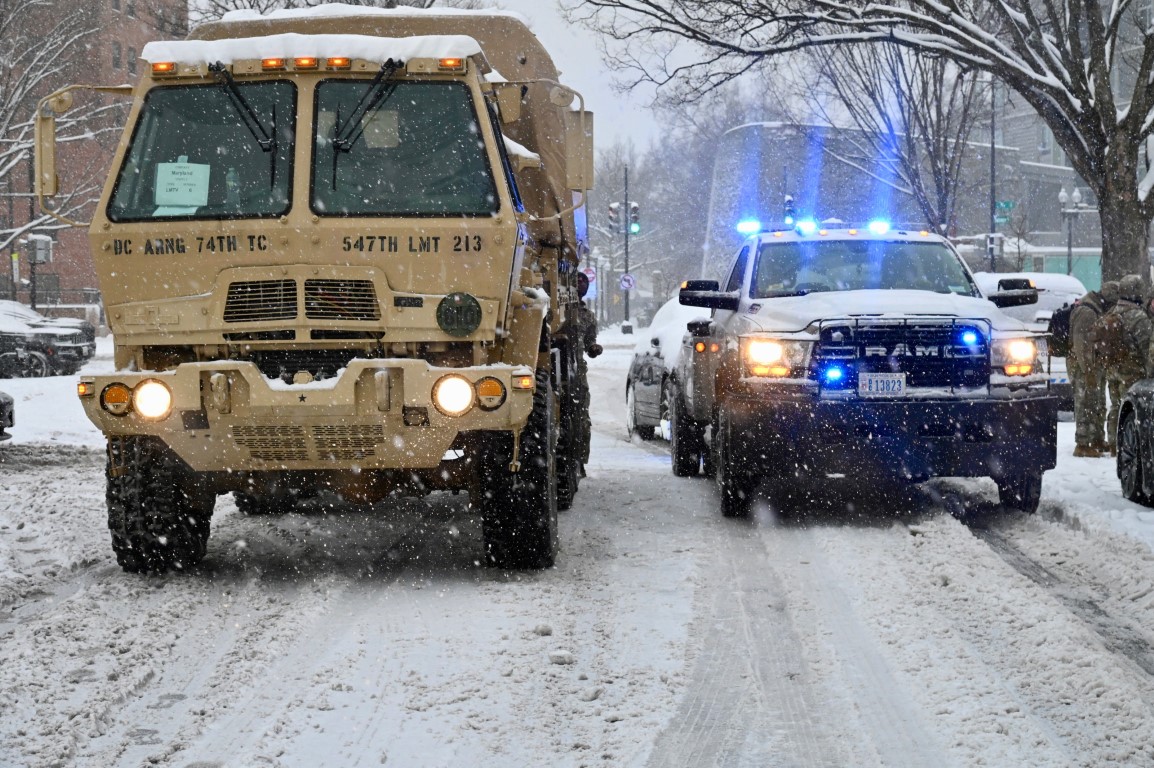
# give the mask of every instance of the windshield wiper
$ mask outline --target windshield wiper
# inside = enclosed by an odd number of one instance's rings
[[[222,86],[238,114],[263,151],[270,152],[276,149],[275,126],[275,108],[273,121],[274,131],[267,131],[261,122],[259,117],[244,97],[227,68],[222,62],[209,65],[209,71],[213,73],[215,78]]]
[[[384,64],[371,82],[347,120],[342,123],[338,118],[335,127],[333,145],[336,151],[349,153],[362,135],[365,129],[363,118],[371,111],[375,112],[381,108],[398,86],[395,81],[389,81],[392,77],[403,65],[403,61],[395,61],[390,58]]]

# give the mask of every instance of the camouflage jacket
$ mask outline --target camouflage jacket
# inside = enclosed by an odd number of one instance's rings
[[[1126,299],[1120,299],[1114,307],[1110,310],[1110,314],[1121,314],[1127,343],[1136,353],[1131,363],[1108,370],[1107,373],[1110,377],[1124,380],[1134,380],[1145,377],[1148,364],[1149,350],[1154,324],[1143,306]]]
[[[1098,291],[1091,291],[1077,301],[1070,314],[1070,357],[1086,368],[1094,367],[1093,352],[1093,346],[1090,342],[1088,336],[1089,331],[1095,320],[1107,311],[1106,302]]]

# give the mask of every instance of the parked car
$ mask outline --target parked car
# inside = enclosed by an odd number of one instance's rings
[[[668,384],[670,375],[676,367],[687,325],[692,320],[708,316],[701,309],[682,306],[676,297],[663,304],[656,312],[648,329],[640,334],[626,382],[626,424],[629,435],[636,434],[643,439],[653,439],[657,432],[666,437],[668,426]]]
[[[0,377],[68,375],[76,373],[95,353],[95,327],[89,322],[72,318],[48,318],[18,302],[0,299],[0,337],[0,355],[9,354],[0,363]]]
[[[5,430],[14,427],[14,401],[12,397],[4,392],[0,391],[0,441],[6,441],[13,436]]]
[[[1006,308],[1003,313],[1027,323],[1035,331],[1046,332],[1052,313],[1062,307],[1073,303],[1087,293],[1085,285],[1077,278],[1070,275],[1038,272],[997,273],[978,272],[974,276],[981,290],[988,295],[998,291],[998,283],[1004,279],[1025,278],[1031,280],[1038,292],[1038,304]],[[1073,389],[1067,374],[1065,357],[1049,357],[1046,362],[1051,384],[1051,390],[1059,399],[1060,410],[1073,411]]]

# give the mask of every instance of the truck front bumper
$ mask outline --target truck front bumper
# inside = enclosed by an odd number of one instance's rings
[[[1057,398],[1048,396],[1014,400],[768,401],[747,397],[732,397],[730,431],[733,458],[751,468],[779,475],[782,470],[853,475],[870,473],[919,479],[943,476],[1002,476],[1025,473],[1039,473],[1056,466]]]
[[[335,378],[303,384],[289,384],[266,378],[251,362],[217,361],[181,365],[172,371],[81,377],[82,403],[89,418],[108,436],[153,435],[161,438],[195,471],[431,469],[438,467],[461,433],[472,431],[518,431],[526,424],[532,407],[533,389],[515,387],[515,380],[533,379],[532,369],[503,365],[462,368],[439,368],[417,359],[354,360]],[[101,392],[117,382],[133,389],[146,380],[160,381],[172,392],[173,406],[165,417],[150,420],[131,410],[116,416],[101,406]],[[479,401],[460,416],[445,415],[433,403],[432,390],[437,381],[453,374],[473,383],[489,377],[500,382],[506,395],[498,406],[491,399],[483,409]]]

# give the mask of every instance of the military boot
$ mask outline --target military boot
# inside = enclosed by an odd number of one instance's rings
[[[1101,451],[1096,447],[1088,445],[1082,445],[1080,444],[1075,446],[1073,452],[1073,456],[1078,457],[1082,457],[1095,458],[1101,456]]]

